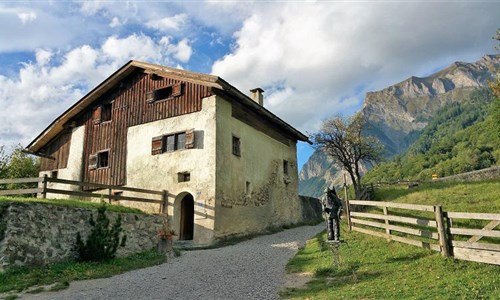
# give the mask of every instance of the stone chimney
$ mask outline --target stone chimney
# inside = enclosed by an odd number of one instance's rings
[[[251,93],[250,98],[260,105],[263,106],[263,94],[264,90],[260,88],[255,88],[250,90]]]

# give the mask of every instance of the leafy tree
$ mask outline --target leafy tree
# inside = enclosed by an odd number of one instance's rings
[[[9,156],[8,158],[7,171],[7,178],[16,178],[37,177],[39,173],[40,167],[40,163],[39,159],[33,156],[23,152],[23,148],[21,145],[17,145]]]
[[[120,233],[123,231],[121,227],[121,215],[118,215],[114,225],[112,225],[109,229],[110,221],[105,212],[106,212],[107,208],[104,202],[98,209],[97,217],[95,222],[92,215],[90,216],[89,223],[92,227],[91,232],[86,241],[84,243],[79,232],[77,233],[76,244],[76,250],[78,254],[78,259],[81,261],[103,261],[113,259],[119,246],[124,247],[126,242],[126,234],[120,240]]]
[[[360,192],[361,174],[360,170],[361,164],[372,164],[382,160],[383,147],[379,141],[375,138],[364,134],[367,124],[365,118],[359,113],[349,118],[345,118],[341,116],[336,116],[324,122],[319,132],[311,136],[316,148],[322,151],[333,159],[334,163],[343,168],[348,172],[353,184],[357,196]]]

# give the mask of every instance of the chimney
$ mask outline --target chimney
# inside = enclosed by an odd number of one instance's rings
[[[250,98],[260,105],[263,106],[263,94],[264,90],[260,88],[255,88],[250,90],[251,94]]]

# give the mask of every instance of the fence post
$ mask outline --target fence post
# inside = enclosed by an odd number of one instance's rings
[[[163,190],[162,193],[162,203],[160,209],[160,213],[166,213],[168,217],[168,192],[167,190]]]
[[[46,199],[47,195],[47,187],[48,175],[46,174],[44,174],[42,185],[42,198]]]
[[[444,221],[442,207],[440,206],[435,206],[434,208],[435,212],[435,216],[437,224],[437,228],[439,237],[439,241],[441,249],[441,252],[442,256],[449,257],[450,255],[448,244],[448,241],[444,226]]]
[[[388,213],[388,210],[386,206],[383,207],[383,212],[384,216],[387,217]],[[384,219],[386,220],[384,220],[387,227],[390,225],[389,220],[386,218]],[[390,229],[388,228],[386,228],[386,234],[390,235],[391,233]],[[387,239],[387,241],[391,241],[391,239]]]
[[[111,204],[112,202],[112,189],[110,188],[108,188],[108,203]]]
[[[346,175],[344,172],[344,193],[346,209],[346,215],[347,219],[348,229],[350,232],[352,229],[351,219],[350,212],[350,206],[349,202],[347,188]]]

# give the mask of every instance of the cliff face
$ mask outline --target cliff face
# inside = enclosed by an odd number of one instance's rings
[[[475,88],[486,86],[488,82],[494,78],[500,69],[500,55],[486,55],[478,61],[473,63],[455,62],[450,66],[427,77],[420,78],[413,76],[401,82],[376,92],[368,92],[360,112],[368,121],[368,132],[376,137],[384,144],[386,151],[386,157],[391,157],[405,151],[418,137],[421,131],[433,117],[438,110],[449,103],[467,98]],[[317,196],[313,194],[311,188],[323,190],[327,182],[339,185],[342,176],[324,154],[314,153],[302,169],[299,175],[299,193],[306,195]]]

